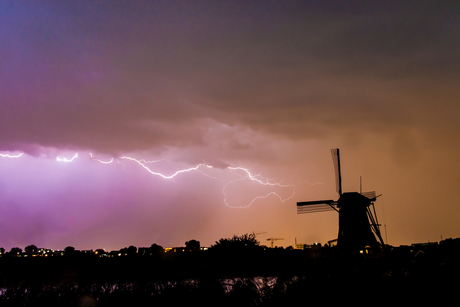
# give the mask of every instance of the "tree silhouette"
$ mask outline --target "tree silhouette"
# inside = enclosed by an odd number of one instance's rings
[[[67,246],[64,250],[64,255],[69,256],[73,255],[75,252],[75,248],[71,246]]]
[[[199,251],[200,249],[200,242],[196,240],[192,240],[185,242],[185,249],[188,251]]]
[[[25,247],[25,253],[29,255],[32,255],[37,254],[38,250],[37,246],[33,245],[29,245]]]
[[[96,249],[94,254],[100,257],[104,256],[108,255],[107,254],[104,249]]]
[[[154,243],[153,243],[150,248],[150,255],[155,256],[163,256],[164,254],[164,248],[161,246]]]
[[[130,245],[127,249],[127,254],[131,256],[136,254],[137,252],[137,247],[131,245],[131,247]]]
[[[18,255],[22,253],[22,249],[18,247],[15,247],[11,248],[11,249],[9,253],[12,255]]]
[[[211,249],[216,250],[231,250],[235,251],[246,250],[252,250],[260,248],[259,243],[256,239],[255,233],[249,234],[247,233],[240,236],[235,235],[231,238],[222,238],[213,245],[212,244]]]
[[[128,248],[127,247],[123,247],[125,248],[120,249],[119,253],[124,256],[126,256],[128,252]]]

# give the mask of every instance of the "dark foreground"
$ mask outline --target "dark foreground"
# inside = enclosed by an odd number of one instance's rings
[[[195,252],[178,254],[167,257],[136,256],[117,258],[77,257],[45,258],[0,258],[0,306],[152,306],[161,305],[178,306],[191,304],[229,306],[274,306],[323,304],[327,305],[348,303],[369,304],[417,303],[436,304],[452,301],[459,286],[460,261],[458,247],[433,250],[426,250],[420,253],[395,251],[375,257],[342,257],[329,253],[308,253],[304,251],[273,250],[247,253],[229,253]]]

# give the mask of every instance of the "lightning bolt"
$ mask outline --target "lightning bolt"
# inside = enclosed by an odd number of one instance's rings
[[[92,153],[89,153],[90,157],[94,160],[103,164],[109,164],[113,162],[115,160],[112,158],[108,161],[104,161],[97,159],[93,158],[93,157]]]
[[[57,157],[56,160],[59,162],[64,162],[68,163],[73,161],[74,160],[78,157],[78,153],[77,153],[70,159],[65,158],[61,158]]]
[[[21,157],[24,153],[21,153],[17,155],[4,154],[0,153],[0,157],[11,158],[17,158]]]
[[[229,170],[234,171],[243,171],[246,175],[239,178],[240,179],[233,180],[224,185],[222,192],[224,195],[224,202],[228,207],[233,208],[247,208],[251,206],[255,202],[260,199],[265,199],[272,195],[276,197],[283,203],[288,200],[292,198],[295,194],[295,185],[290,184],[290,185],[283,184],[279,183],[273,183],[267,178],[262,177],[260,174],[256,175],[251,174],[251,173],[248,169],[241,167],[228,167]],[[265,195],[256,197],[250,202],[245,206],[232,206],[227,203],[227,197],[226,188],[230,185],[238,181],[246,180],[247,178],[260,184],[261,185],[274,187],[285,188],[292,188],[292,193],[288,197],[284,198],[277,193],[273,191],[270,192]]]
[[[116,158],[119,160],[126,160],[134,162],[151,174],[166,179],[172,179],[180,174],[195,171],[200,173],[205,176],[219,181],[223,183],[222,193],[224,197],[223,202],[225,205],[231,208],[248,208],[258,200],[261,199],[265,199],[271,196],[277,197],[283,203],[291,199],[295,194],[295,184],[282,184],[278,182],[273,182],[259,174],[256,175],[251,173],[249,169],[242,167],[230,167],[225,168],[233,174],[239,178],[227,180],[208,174],[205,170],[213,169],[213,165],[201,164],[197,164],[196,166],[179,170],[170,175],[166,175],[151,169],[145,164],[153,164],[164,160],[162,159],[149,161],[142,159],[137,159],[127,156],[123,156]],[[254,197],[247,205],[237,206],[233,206],[228,203],[227,190],[229,186],[236,183],[245,180],[250,180],[260,185],[275,188],[288,188],[293,190],[288,196],[283,198],[276,191],[271,191],[263,195]],[[79,157],[77,152],[72,158],[63,158],[57,157],[55,161],[68,163],[72,162]],[[115,160],[113,157],[109,160],[104,161],[94,157],[92,153],[88,153],[91,159],[103,164],[112,164]],[[17,158],[22,157],[23,153],[17,155],[3,154],[0,153],[0,157],[13,158]]]
[[[212,166],[203,164],[198,164],[197,166],[190,168],[177,171],[171,175],[169,176],[164,175],[161,173],[155,172],[148,168],[144,163],[139,160],[130,157],[122,156],[124,157],[120,157],[120,159],[125,159],[129,160],[134,161],[140,165],[151,174],[159,176],[165,179],[171,179],[178,175],[179,174],[187,172],[194,171],[198,170],[200,167],[204,166],[208,168],[212,168]],[[161,161],[159,160],[156,162]],[[155,162],[156,161],[152,161],[153,162]]]
[[[271,183],[270,184],[269,179],[263,177],[259,174],[260,175],[252,175],[249,171],[248,169],[241,167],[228,167],[228,169],[233,170],[241,170],[245,172],[250,179],[259,183],[262,185],[276,186],[283,187],[289,187],[293,185],[282,185],[278,183]],[[263,180],[261,179],[257,179],[257,177],[263,178]]]

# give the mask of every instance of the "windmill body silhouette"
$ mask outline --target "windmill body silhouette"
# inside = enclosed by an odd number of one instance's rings
[[[342,184],[339,149],[331,149],[334,164],[336,179],[336,186],[339,197],[338,201],[330,200],[324,200],[301,202],[297,202],[297,212],[300,214],[336,210],[339,214],[339,229],[337,241],[337,245],[343,252],[354,253],[370,248],[374,251],[380,249],[384,244],[380,231],[374,206],[374,202],[377,197],[374,191],[365,193],[351,192],[342,193]]]

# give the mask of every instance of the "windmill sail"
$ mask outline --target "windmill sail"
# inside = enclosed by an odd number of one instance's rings
[[[335,172],[336,184],[336,190],[338,194],[339,192],[339,196],[342,195],[342,180],[341,175],[340,158],[339,149],[337,148],[335,149],[331,149],[331,153],[332,155]]]
[[[307,213],[317,212],[332,211],[337,211],[334,206],[336,205],[336,201],[332,200],[321,200],[317,201],[297,202],[297,212],[298,214]]]

